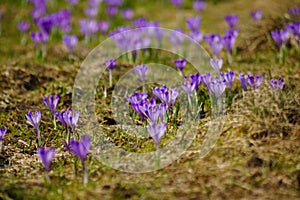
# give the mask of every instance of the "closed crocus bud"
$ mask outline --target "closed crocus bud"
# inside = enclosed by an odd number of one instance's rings
[[[144,64],[140,65],[139,65],[135,67],[134,66],[134,71],[141,79],[143,83],[145,81],[145,77],[148,72],[148,66]]]
[[[187,27],[189,28],[191,32],[196,31],[198,31],[201,24],[201,20],[202,21],[200,17],[191,17],[187,19],[186,22]]]
[[[147,130],[150,135],[153,139],[158,147],[159,147],[161,139],[165,132],[167,127],[167,124],[163,122],[164,123],[158,124],[154,124],[156,123],[150,124],[147,128]]]
[[[55,155],[55,149],[54,147],[48,148],[47,148],[42,147],[38,149],[37,153],[39,158],[42,162],[44,166],[46,173],[46,177],[48,181],[49,183],[50,181],[49,173],[50,169],[50,166],[53,159]]]
[[[181,59],[178,59],[174,61],[174,65],[182,72],[187,62],[185,58]]]
[[[238,15],[234,14],[230,15],[226,15],[224,18],[226,22],[230,27],[231,28],[235,27],[238,21]]]
[[[193,7],[196,12],[200,13],[201,12],[205,9],[206,5],[207,4],[203,1],[201,1],[197,0],[193,2]]]
[[[256,11],[252,11],[251,10],[250,15],[253,20],[257,22],[261,20],[262,16],[262,11],[260,10],[254,10]]]

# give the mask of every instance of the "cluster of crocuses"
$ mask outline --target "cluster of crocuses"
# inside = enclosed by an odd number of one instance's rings
[[[45,95],[43,100],[45,104],[49,109],[52,115],[54,124],[54,129],[56,129],[56,118],[62,123],[65,128],[65,134],[66,140],[64,144],[67,150],[78,157],[82,163],[84,174],[83,179],[85,185],[88,180],[87,166],[85,161],[88,153],[90,149],[90,137],[86,135],[81,136],[80,140],[78,140],[79,136],[77,135],[75,130],[79,117],[79,112],[73,112],[72,109],[64,110],[60,112],[56,109],[59,99],[59,95],[50,95],[48,99]],[[55,155],[55,148],[53,147],[49,148],[42,146],[42,140],[39,128],[40,123],[42,114],[41,111],[38,110],[34,112],[30,111],[25,115],[28,121],[34,128],[37,135],[37,149],[38,147],[37,153],[43,164],[45,168],[47,181],[50,181],[49,175],[50,165]],[[73,134],[72,138],[70,132],[70,128]]]

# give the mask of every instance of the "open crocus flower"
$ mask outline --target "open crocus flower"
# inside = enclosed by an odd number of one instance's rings
[[[248,75],[247,79],[248,83],[248,85],[249,85],[254,89],[256,89],[260,86],[264,79],[264,75],[261,76],[257,75]]]
[[[284,79],[282,78],[278,78],[278,80],[274,79],[271,79],[270,83],[269,81],[269,84],[273,90],[278,91],[282,90],[284,86]]]
[[[181,86],[181,87],[187,94],[189,96],[195,91],[197,82],[196,83],[195,79],[187,78],[186,82],[182,83]]]
[[[71,129],[73,133],[75,138],[77,137],[77,135],[75,130],[79,117],[79,111],[73,112],[71,108],[67,110],[63,116],[66,123]]]
[[[157,87],[152,89],[152,93],[161,100],[161,102],[165,103],[167,106],[167,108],[169,108],[173,105],[174,105],[176,99],[179,94],[179,90],[178,88],[174,88],[170,87],[168,89],[166,85],[163,85],[161,88]]]
[[[296,17],[300,15],[300,7],[298,6],[293,7],[295,8],[290,8],[288,9],[288,13],[292,16]]]
[[[64,44],[67,48],[70,54],[74,53],[73,52],[74,47],[77,45],[78,41],[78,39],[76,35],[66,35],[64,36],[63,37],[63,42]]]
[[[205,73],[207,74],[200,75],[201,82],[202,82],[207,89],[210,94],[210,89],[209,85],[212,80],[212,76],[210,72]]]
[[[234,14],[230,15],[226,15],[224,18],[226,22],[230,27],[230,28],[234,28],[238,21],[238,15]]]
[[[220,99],[222,95],[225,90],[226,86],[226,82],[223,80],[214,80],[209,83],[209,87],[211,92],[212,93],[219,99]]]
[[[257,21],[261,20],[262,16],[262,11],[260,10],[254,10],[256,11],[252,11],[251,10],[250,15],[254,21],[259,22]]]
[[[223,73],[220,74],[222,78],[223,79],[230,90],[232,89],[232,85],[234,80],[234,72],[232,71],[230,71],[223,74]]]
[[[38,156],[42,162],[44,166],[46,173],[46,177],[49,182],[50,182],[49,174],[50,168],[51,163],[55,155],[55,149],[54,147],[50,148],[46,148],[43,147],[39,148],[37,152]]]
[[[206,5],[205,1],[203,1],[195,0],[193,3],[193,8],[196,12],[200,13],[201,12],[205,9]]]
[[[138,105],[139,107],[139,109],[147,119],[148,119],[149,123],[156,123],[159,121],[157,120],[163,121],[166,113],[166,104],[162,104],[158,105],[157,106],[156,101],[154,97],[149,101],[144,101]]]
[[[187,62],[185,58],[181,59],[178,59],[174,61],[174,65],[181,71],[179,72],[182,72]]]
[[[27,115],[26,113],[26,117],[28,121],[34,128],[36,132],[37,136],[38,145],[40,145],[41,141],[39,129],[39,125],[41,120],[41,111],[34,111],[36,112],[29,111]]]
[[[142,64],[135,67],[134,66],[134,71],[141,79],[144,84],[145,80],[145,77],[148,72],[148,66],[142,63]]]
[[[273,39],[277,44],[281,49],[282,47],[285,43],[286,43],[289,38],[289,34],[288,30],[274,30],[276,31],[271,31],[271,35]]]
[[[166,130],[167,126],[168,125],[164,122],[160,124],[154,124],[156,123],[150,124],[151,125],[147,126],[147,130],[150,135],[153,139],[154,140],[157,147],[158,149],[160,144],[161,139],[163,136]]]
[[[211,48],[215,57],[219,57],[218,56],[223,47],[223,43],[220,35],[218,34],[208,34],[203,37],[203,39]]]
[[[215,59],[210,59],[210,64],[215,71],[219,74],[220,74],[220,70],[221,70],[223,64],[223,60],[221,59],[217,59],[213,60]]]
[[[76,156],[81,160],[84,172],[83,179],[84,184],[87,184],[88,180],[88,173],[86,163],[85,161],[88,153],[89,153],[91,145],[90,138],[90,136],[86,135],[82,135],[80,140],[77,141],[72,139],[71,138],[70,145],[65,144],[66,149],[70,152]]]

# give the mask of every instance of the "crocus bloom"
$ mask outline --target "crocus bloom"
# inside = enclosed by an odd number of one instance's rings
[[[179,7],[182,5],[183,1],[184,0],[170,0],[170,1],[174,6]]]
[[[196,74],[191,74],[190,76],[190,80],[194,82],[195,84],[195,90],[198,91],[198,88],[201,82],[201,77],[200,73],[197,72]]]
[[[105,62],[106,65],[109,70],[112,70],[116,65],[116,59],[106,59]]]
[[[280,30],[276,29],[275,31],[271,31],[271,35],[273,39],[281,49],[282,45],[286,43],[289,38],[289,34],[288,30]]]
[[[242,87],[242,90],[245,91],[247,90],[248,82],[247,76],[245,74],[241,73],[242,74],[239,74],[240,83]]]
[[[50,98],[48,100],[46,96],[44,96],[43,100],[45,104],[51,111],[54,116],[56,112],[56,107],[58,103],[59,99],[59,95],[57,94],[56,93],[55,98],[52,94],[48,97]]]
[[[162,122],[163,121],[166,111],[166,104],[162,104],[158,105],[157,106],[155,98],[153,98],[149,101],[146,101],[142,103],[139,105],[139,109],[143,114],[149,121],[149,123],[156,123],[158,120],[159,118]]]
[[[106,12],[109,17],[112,17],[116,15],[118,11],[118,7],[116,6],[109,6],[106,8]]]
[[[76,35],[66,35],[64,36],[63,37],[63,42],[65,46],[66,46],[69,52],[70,53],[72,54],[74,48],[77,44],[78,43],[78,39]]]
[[[69,127],[71,128],[75,138],[76,137],[76,133],[75,130],[79,117],[79,111],[73,112],[72,109],[67,109],[69,110],[65,113],[67,114],[63,116],[64,118],[64,120]]]
[[[187,62],[185,58],[181,59],[178,59],[174,61],[174,65],[182,72]]]
[[[262,11],[260,10],[254,10],[256,11],[252,11],[250,12],[250,16],[251,16],[253,20],[257,22],[257,21],[261,20],[262,16]]]
[[[89,153],[91,145],[90,140],[90,136],[86,135],[82,135],[80,140],[77,141],[72,139],[71,138],[70,145],[67,145],[65,142],[66,149],[76,156],[81,160],[84,172],[83,179],[84,184],[87,184],[88,180],[88,176],[87,167],[85,161],[88,153]]]
[[[173,105],[174,105],[176,99],[179,94],[179,89],[170,87],[168,89],[164,84],[161,88],[157,87],[152,89],[153,94],[161,100],[161,102],[165,103],[167,105],[167,109],[168,108]]]
[[[97,16],[98,12],[98,7],[89,7],[84,10],[85,15],[89,17],[94,18]]]
[[[22,33],[24,34],[27,30],[28,31],[30,25],[28,21],[19,21],[17,25],[18,30]]]
[[[220,74],[222,78],[223,79],[230,90],[232,89],[232,85],[234,80],[234,72],[232,71],[230,71],[223,74],[223,73]]]
[[[131,104],[133,110],[140,115],[142,120],[144,120],[144,116],[145,117],[143,113],[140,109],[140,105],[143,105],[146,100],[148,96],[148,93],[144,92],[142,92],[142,93],[138,91],[139,92],[136,92],[132,95],[126,98],[127,102]]]
[[[291,8],[288,9],[288,13],[293,16],[295,16],[295,17],[300,15],[300,7],[299,6],[295,6],[297,7]]]
[[[207,4],[203,1],[195,0],[193,3],[193,7],[195,11],[199,13],[203,11],[205,9],[206,5]]]
[[[29,111],[27,115],[26,113],[26,117],[28,121],[34,128],[36,132],[37,136],[38,143],[40,144],[41,141],[39,129],[39,125],[41,120],[41,111],[37,111],[35,112]]]
[[[0,143],[2,141],[7,131],[7,129],[5,128],[0,128]]]
[[[249,84],[253,89],[257,89],[261,84],[264,79],[264,75],[260,76],[259,75],[255,75],[251,76],[253,75],[248,75],[248,80],[247,78],[248,82],[248,86]]]
[[[229,54],[231,55],[235,44],[236,38],[234,35],[230,34],[225,34],[222,38],[223,45]]]
[[[102,1],[103,0],[88,0],[88,6],[91,7],[98,7],[99,5]],[[113,0],[110,1],[113,2]]]
[[[208,90],[210,93],[210,89],[209,85],[212,80],[212,77],[210,72],[205,73],[207,74],[200,75],[201,79],[201,81],[205,86]]]
[[[139,65],[135,67],[134,66],[134,71],[141,79],[143,83],[145,81],[145,77],[148,72],[148,66],[144,64],[140,65]]]
[[[147,130],[148,132],[155,142],[158,148],[160,144],[160,141],[166,130],[167,126],[167,124],[163,122],[164,123],[158,124],[156,124],[154,123],[148,126],[147,125]]]
[[[57,118],[65,127],[66,129],[68,125],[66,121],[67,121],[67,114],[65,110],[60,111],[62,112],[55,111],[57,112],[55,114]]]
[[[54,147],[50,148],[48,148],[40,147],[37,152],[38,156],[42,162],[45,168],[46,172],[49,172],[50,170],[50,166],[53,159],[55,155],[55,149]]]
[[[72,6],[74,6],[78,4],[79,0],[65,0]]]
[[[105,33],[107,32],[110,25],[111,24],[107,21],[100,21],[98,24],[98,28],[100,32]]]
[[[278,78],[278,80],[274,79],[272,79],[269,83],[269,84],[271,87],[273,89],[277,91],[279,91],[283,89],[284,85],[284,79],[282,78]]]
[[[238,15],[234,14],[230,15],[226,15],[224,18],[226,22],[231,28],[235,27],[236,23],[237,25],[238,19]]]
[[[190,32],[189,36],[196,42],[198,43],[203,40],[203,35],[201,31],[197,30],[197,31]]]
[[[196,86],[196,82],[193,81],[195,80],[192,80],[188,78],[187,77],[187,81],[181,84],[182,89],[186,92],[189,97],[195,90]]]
[[[34,42],[37,48],[40,43],[44,44],[48,41],[49,37],[50,36],[46,33],[42,32],[30,32],[30,36],[33,42]]]
[[[50,33],[54,25],[53,19],[51,17],[47,16],[43,17],[42,17],[38,19],[37,24],[42,32],[44,32],[48,34],[49,36],[50,34]]]
[[[210,59],[210,64],[215,71],[219,74],[220,74],[220,71],[222,67],[223,61],[222,59],[218,59],[214,60],[215,59]]]
[[[110,6],[114,6],[118,7],[122,4],[122,0],[105,0],[106,5]]]
[[[204,41],[208,43],[210,46],[213,52],[213,54],[217,57],[219,54],[223,47],[223,43],[221,38],[220,35],[216,34],[208,34],[203,37]]]
[[[225,81],[213,80],[215,81],[211,81],[209,84],[209,86],[211,93],[212,93],[219,99],[220,99],[224,91],[225,91],[226,85]]]
[[[132,9],[124,9],[122,12],[122,14],[123,18],[127,20],[131,20],[133,18],[133,14],[134,14]]]
[[[191,32],[196,31],[198,31],[199,27],[201,23],[201,18],[199,17],[191,17],[186,20],[186,24],[190,30]]]
[[[286,25],[286,29],[292,34],[296,37],[298,37],[300,40],[300,22],[295,22],[287,24]]]
[[[183,31],[179,28],[178,29],[174,29],[176,30],[170,32],[169,37],[169,39],[174,46],[182,45],[180,44],[183,42],[183,38],[184,40],[182,33],[183,35]]]

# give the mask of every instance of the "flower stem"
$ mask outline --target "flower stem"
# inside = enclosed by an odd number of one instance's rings
[[[0,155],[2,151],[2,139],[0,142]]]
[[[88,182],[88,172],[87,168],[86,163],[85,161],[82,161],[83,171],[83,184],[86,186]]]
[[[158,143],[156,146],[157,147],[156,156],[155,161],[156,159],[156,166],[158,170],[160,166],[160,158],[159,160],[160,156],[160,148]]]
[[[45,171],[46,183],[50,183],[51,182],[50,178],[49,173],[48,171]]]
[[[37,137],[37,142],[39,148],[41,144],[41,141],[40,132],[38,128],[36,129]]]
[[[109,70],[109,86],[112,87],[112,70]]]

